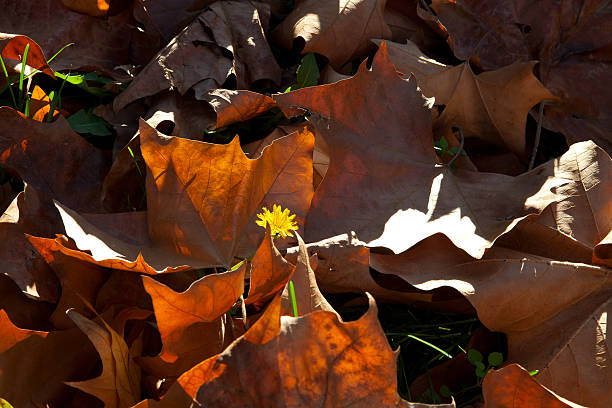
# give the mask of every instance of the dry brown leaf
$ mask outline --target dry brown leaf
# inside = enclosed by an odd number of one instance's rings
[[[228,328],[223,329],[224,321],[223,316],[243,293],[244,287],[245,264],[236,270],[219,274],[208,275],[194,282],[188,289],[181,293],[175,291],[149,277],[143,276],[142,278],[145,289],[152,299],[155,316],[163,345],[162,352],[155,358],[147,357],[139,359],[139,363],[152,373],[160,377],[176,377],[203,360],[222,351],[234,338],[231,333],[224,333]]]
[[[366,55],[370,47],[370,38],[391,38],[391,32],[384,19],[384,12],[386,0],[346,0],[326,2],[315,0],[305,0],[300,2],[273,32],[273,38],[286,49],[291,49],[294,39],[301,37],[305,42],[305,46],[301,53],[317,53],[326,56],[334,68],[338,70],[345,64],[356,58],[360,58]]]
[[[140,369],[132,359],[127,345],[122,337],[101,318],[105,328],[102,327],[73,310],[68,310],[67,314],[74,322],[88,337],[96,349],[102,362],[102,372],[100,376],[92,379],[76,382],[66,382],[66,384],[93,395],[105,403],[105,408],[127,408],[135,404],[140,398],[140,380],[141,374]]]
[[[252,161],[243,154],[237,139],[227,145],[216,145],[161,135],[142,120],[140,137],[142,151],[150,173],[147,177],[147,215],[136,213],[111,214],[87,219],[60,204],[56,204],[67,228],[66,234],[75,241],[81,252],[65,246],[60,238],[54,241],[55,250],[107,267],[150,274],[206,267],[229,266],[235,256],[246,257],[254,253],[265,232],[255,224],[256,214],[264,206],[272,207],[273,202],[289,208],[297,215],[296,221],[302,224],[312,196],[312,157],[313,135],[305,129],[278,140],[265,150],[261,158]]]
[[[275,246],[269,229],[267,229],[264,239],[250,262],[251,267],[250,272],[250,286],[248,296],[246,300],[246,305],[253,305],[257,308],[261,308],[269,300],[283,289],[288,280],[293,273],[295,267],[284,259],[278,250]]]
[[[71,10],[84,14],[95,17],[102,17],[106,16],[109,10],[110,0],[61,0],[62,4]]]
[[[554,94],[561,98],[560,104],[545,108],[546,125],[557,131],[563,132],[569,144],[589,139],[593,139],[608,152],[612,152],[612,141],[610,137],[612,126],[611,93],[600,91],[612,87],[610,72],[610,49],[608,40],[612,32],[609,24],[610,12],[607,2],[602,0],[591,1],[586,5],[581,2],[571,2],[541,1],[526,7],[519,1],[510,1],[500,5],[497,1],[463,0],[434,0],[431,5],[440,21],[446,28],[450,36],[448,40],[456,56],[463,60],[470,59],[488,70],[502,67],[518,61],[539,60],[539,76],[545,86]]]
[[[38,43],[47,56],[51,56],[69,43],[76,43],[63,50],[53,62],[54,70],[70,69],[73,71],[99,69],[110,74],[118,65],[145,64],[158,49],[152,49],[148,36],[140,31],[134,24],[130,24],[132,10],[126,10],[117,15],[106,18],[98,18],[78,13],[68,9],[58,0],[44,0],[28,3],[17,0],[8,0],[3,3],[3,12],[0,18],[0,26],[4,32],[25,34]]]
[[[395,353],[390,349],[376,316],[377,309],[373,299],[369,296],[370,306],[365,315],[355,322],[343,323],[334,312],[316,311],[299,318],[284,316],[280,318],[280,331],[276,336],[264,343],[258,338],[259,344],[253,341],[248,332],[222,353],[201,364],[204,381],[197,393],[196,400],[203,405],[222,406],[339,406],[364,405],[371,404],[381,407],[426,407],[426,404],[410,404],[400,398],[396,390]],[[277,315],[266,317],[270,319],[279,319]],[[252,380],[256,375],[259,381]],[[449,408],[455,404],[444,405]],[[263,322],[264,316],[257,323]]]
[[[607,153],[591,141],[573,144],[568,151],[560,157],[542,166],[549,174],[572,181],[566,185],[555,188],[556,193],[567,197],[557,202],[550,204],[539,216],[519,223],[509,237],[503,237],[502,242],[504,246],[536,255],[575,262],[591,263],[594,253],[612,229],[612,161]],[[606,264],[605,256],[599,256],[599,263]]]
[[[274,82],[280,82],[280,70],[266,41],[257,9],[249,2],[225,1],[216,3],[205,9],[186,29],[179,34],[144,67],[124,92],[119,95],[113,103],[114,109],[118,111],[134,100],[159,93],[164,90],[176,88],[183,95],[193,86],[197,99],[203,99],[208,91],[220,87],[230,74],[234,74],[239,88],[246,89],[254,82],[261,79],[268,79]]]
[[[244,121],[253,118],[262,113],[272,108],[276,107],[276,103],[272,98],[258,93],[245,90],[240,90],[236,91],[224,89],[216,89],[208,93],[205,98],[210,103],[217,115],[216,128],[220,128],[236,122]]]
[[[55,303],[59,296],[60,287],[56,277],[52,270],[26,239],[25,234],[33,234],[50,237],[63,230],[60,219],[50,200],[32,186],[26,185],[25,190],[18,195],[0,218],[0,267],[3,273],[9,276],[19,287],[22,291],[35,299]]]
[[[315,311],[327,311],[335,314],[339,316],[325,298],[319,289],[314,272],[310,265],[310,257],[303,240],[297,232],[295,233],[298,243],[298,250],[296,264],[294,271],[290,278],[294,286],[294,294],[297,305],[297,311],[299,317]],[[281,301],[281,314],[293,316],[292,300],[289,288],[289,284],[287,284],[282,292]]]
[[[40,122],[44,122],[47,118],[50,111],[51,101],[47,94],[37,85],[33,89],[30,99],[30,106],[31,118],[36,121]],[[54,110],[53,116],[54,118],[58,116],[60,112],[58,110]]]
[[[79,135],[73,131],[67,121],[62,116],[52,123],[42,123],[22,117],[18,111],[8,107],[0,107],[0,164],[6,168],[14,169],[24,181],[50,197],[58,200],[72,208],[86,212],[101,212],[100,195],[103,177],[110,165],[108,158],[103,151],[95,148]]]
[[[426,269],[416,272],[407,269],[403,272],[398,269],[394,272],[419,289],[430,290],[443,286],[451,286],[463,294],[477,310],[479,318],[488,329],[505,333],[508,337],[508,361],[518,363],[530,370],[539,369],[538,380],[544,385],[565,398],[593,407],[606,407],[606,392],[612,377],[608,337],[605,330],[605,316],[611,312],[612,276],[608,269],[579,264],[554,261],[536,257],[525,258],[525,254],[494,247],[487,254],[483,260],[459,263],[436,269]]]
[[[93,318],[96,315],[88,308],[87,303],[94,304],[99,290],[107,279],[109,275],[109,271],[97,265],[81,261],[57,251],[54,252],[43,246],[36,246],[36,250],[38,251],[55,273],[61,285],[61,295],[53,313],[49,318],[50,323],[57,329],[65,329],[74,327],[74,324],[66,313],[69,308],[87,317]]]
[[[67,381],[80,379],[89,374],[94,367],[97,359],[95,349],[78,328],[68,330],[49,332],[43,332],[20,329],[11,322],[4,311],[0,310],[0,358],[0,395],[16,407],[33,408],[44,406],[62,406],[71,399],[75,391],[63,383]]]
[[[483,394],[485,401],[484,408],[505,408],[509,407],[520,408],[583,408],[582,406],[566,400],[538,383],[537,378],[532,377],[526,370],[515,363],[497,370],[493,370],[488,373],[483,382]]]
[[[535,62],[518,62],[496,70],[475,75],[468,63],[453,67],[448,67],[425,56],[414,43],[408,42],[405,44],[389,43],[390,56],[397,70],[406,74],[414,73],[420,88],[427,97],[435,97],[435,105],[446,105],[444,111],[434,122],[434,132],[441,134],[447,134],[452,126],[460,126],[465,137],[474,137],[483,139],[495,144],[505,146],[521,157],[525,156],[525,130],[528,111],[540,101],[558,99],[545,88],[532,73]]]
[[[550,192],[551,188],[567,181],[548,177],[541,169],[516,177],[449,169],[437,164],[432,142],[431,115],[413,77],[405,80],[398,76],[383,43],[373,62],[371,71],[363,63],[357,74],[350,79],[333,84],[299,90],[273,96],[281,106],[306,106],[312,113],[309,119],[323,136],[330,149],[330,167],[314,197],[307,221],[305,234],[308,241],[314,241],[355,230],[357,238],[371,247],[380,246],[400,253],[434,233],[444,233],[456,245],[475,257],[481,257],[494,240],[530,213],[538,213],[550,203],[563,197]]]
[[[26,64],[31,67],[37,69],[54,78],[55,78],[53,70],[49,68],[48,63],[40,46],[33,40],[27,36],[11,34],[0,33],[0,49],[2,50],[0,54],[2,58],[9,58],[18,61],[22,61],[25,51],[26,46],[29,45],[28,55],[27,57]]]

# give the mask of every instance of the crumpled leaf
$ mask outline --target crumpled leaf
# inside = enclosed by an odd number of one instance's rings
[[[109,168],[110,163],[104,152],[95,148],[72,130],[64,117],[59,117],[54,123],[42,123],[22,117],[16,110],[9,107],[0,107],[0,165],[15,170],[25,182],[52,198],[56,199],[77,210],[88,212],[101,212],[100,196],[103,176]]]
[[[243,294],[244,286],[245,264],[233,271],[206,276],[194,282],[188,289],[181,293],[177,292],[149,277],[141,276],[146,291],[151,297],[158,328],[163,346],[161,353],[155,358],[148,357],[140,358],[139,363],[159,377],[165,378],[178,376],[199,362],[219,352],[234,339],[230,333],[223,335],[228,328],[224,329],[222,315],[228,312],[237,299]]]
[[[253,82],[262,79],[268,79],[280,83],[280,70],[266,42],[257,9],[249,3],[234,1],[215,2],[206,9],[183,31],[179,34],[148,63],[126,89],[113,102],[114,110],[118,111],[134,100],[155,94],[164,90],[176,88],[183,95],[193,86],[197,99],[203,99],[209,90],[220,87],[230,74],[234,74],[239,88],[247,89]],[[232,56],[227,57],[226,51]]]
[[[497,370],[491,370],[483,380],[483,394],[485,401],[484,408],[526,407],[545,408],[581,408],[582,406],[574,403],[563,398],[538,383],[537,378],[532,376],[523,368],[515,363]]]
[[[147,213],[133,213],[111,214],[87,219],[60,204],[56,204],[64,221],[67,235],[74,240],[80,252],[65,246],[60,239],[55,239],[55,250],[107,267],[150,274],[179,271],[194,268],[222,266],[229,267],[233,258],[250,256],[256,249],[264,233],[254,221],[262,206],[280,203],[297,215],[298,223],[302,223],[312,196],[312,157],[313,135],[306,129],[278,140],[265,150],[261,158],[252,161],[243,154],[237,139],[227,145],[216,145],[161,135],[141,120],[141,150],[151,172],[147,177]],[[33,243],[39,239],[29,238]]]
[[[129,349],[123,337],[112,328],[102,319],[105,329],[73,310],[68,310],[67,314],[74,322],[87,336],[95,347],[102,361],[102,374],[98,377],[89,380],[76,382],[66,382],[66,384],[84,391],[95,396],[103,402],[106,408],[120,408],[133,406],[140,398],[140,369],[135,363],[130,355]]]
[[[500,175],[457,170],[438,165],[432,144],[431,115],[413,77],[404,80],[398,76],[383,43],[369,71],[363,63],[355,77],[332,84],[274,95],[274,99],[282,106],[301,106],[313,111],[309,119],[323,136],[330,148],[330,168],[315,194],[306,224],[306,240],[315,241],[354,230],[357,238],[371,247],[380,246],[400,253],[427,237],[439,232],[448,236],[454,244],[478,259],[498,236],[509,230],[521,219],[531,213],[538,213],[550,203],[563,198],[548,191],[554,186],[566,183],[563,179],[550,178],[538,169],[515,178]],[[387,100],[382,106],[378,100]]]
[[[384,19],[384,11],[386,0],[345,0],[329,2],[323,2],[315,0],[306,0],[300,2],[273,32],[273,38],[285,48],[290,49],[295,38],[300,37],[305,41],[305,46],[301,53],[317,53],[326,56],[335,69],[339,69],[346,63],[356,58],[364,56],[368,51],[370,38],[391,38],[391,32]]]

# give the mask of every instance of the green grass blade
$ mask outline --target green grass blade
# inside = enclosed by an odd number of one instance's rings
[[[452,359],[452,357],[449,353],[430,343],[420,338],[410,334],[406,336],[420,342],[436,350],[445,356],[451,359]]]
[[[61,102],[61,94],[63,90],[66,81],[65,77],[64,79],[57,94],[54,94],[50,104],[50,110],[47,117],[47,122],[51,122],[54,112],[56,108]]]
[[[293,283],[290,279],[289,284],[289,290],[291,301],[294,317],[299,317],[298,312],[296,299],[294,287]]]
[[[2,67],[6,80],[6,86],[8,87],[13,103],[13,105],[16,109],[17,105],[14,93],[10,83],[10,78],[9,78],[7,70],[2,57],[0,57],[0,63]]]
[[[65,45],[50,58],[46,61],[49,63],[53,61],[64,49],[75,44],[76,43],[69,43]]]
[[[21,106],[23,103],[23,98],[24,96],[23,91],[24,73],[27,62],[27,57],[29,52],[29,48],[30,44],[28,43],[25,48],[22,60],[21,73],[20,71],[19,82],[19,102]]]

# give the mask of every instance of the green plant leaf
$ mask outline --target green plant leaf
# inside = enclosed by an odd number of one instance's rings
[[[452,393],[450,389],[445,385],[444,385],[440,387],[440,395],[441,395],[446,398],[448,398],[452,396]]]
[[[502,353],[498,352],[493,352],[488,355],[488,362],[490,366],[495,367],[500,365],[503,361],[503,357]]]
[[[529,371],[529,375],[532,376],[534,376],[538,374],[539,372],[540,371],[536,369],[536,370]]]
[[[299,89],[303,88],[317,85],[320,74],[317,63],[316,64],[316,59],[313,53],[309,53],[304,56],[301,61],[301,65],[297,69],[297,83],[295,87],[292,87],[292,90]]]
[[[55,74],[57,78],[63,79],[67,82],[78,87],[83,90],[95,96],[102,97],[111,95],[111,93],[100,87],[90,86],[89,83],[94,82],[103,85],[107,83],[111,82],[111,79],[99,76],[96,72],[91,72],[83,75],[77,74],[78,75],[71,74],[63,74],[56,72]]]
[[[87,133],[96,136],[112,136],[112,126],[102,118],[97,116],[90,112],[81,109],[67,119],[73,130],[78,133]]]
[[[478,367],[478,363],[482,365],[483,357],[481,353],[478,350],[472,349],[467,352],[467,356],[470,363]]]
[[[486,376],[487,370],[483,363],[481,362],[479,362],[474,365],[476,365],[476,369],[475,371],[477,376],[481,378],[483,378]]]

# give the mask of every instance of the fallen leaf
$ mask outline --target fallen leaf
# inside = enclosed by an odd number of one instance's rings
[[[291,49],[294,39],[301,37],[305,43],[302,53],[316,53],[326,56],[335,69],[339,69],[346,63],[356,58],[360,58],[366,55],[370,46],[369,42],[370,38],[391,38],[391,32],[384,19],[384,11],[386,0],[362,0],[352,1],[344,0],[337,2],[322,2],[314,0],[306,0],[300,2],[273,32],[273,38],[286,49]]]
[[[134,100],[147,96],[154,95],[164,90],[176,88],[182,96],[193,86],[197,99],[202,99],[209,90],[220,87],[230,74],[235,74],[239,88],[247,88],[254,82],[261,79],[267,79],[280,83],[280,69],[273,57],[265,39],[257,9],[249,3],[226,1],[214,4],[207,8],[184,30],[179,34],[148,63],[126,89],[113,102],[114,110],[118,111]],[[199,61],[211,61],[205,65]],[[224,53],[229,51],[230,58]]]
[[[23,35],[19,35],[0,33],[0,47],[1,51],[0,56],[3,58],[9,58],[18,61],[22,61],[25,52],[25,48],[29,45],[28,54],[26,64],[31,67],[37,69],[53,78],[55,78],[53,70],[49,68],[48,63],[40,46],[35,41],[28,37]]]
[[[293,273],[295,266],[286,261],[275,246],[269,229],[267,229],[266,234],[260,246],[255,253],[251,262],[250,277],[250,286],[248,296],[246,299],[246,305],[253,305],[257,308],[261,308],[265,303],[282,290]]]
[[[140,398],[140,369],[132,360],[128,347],[123,338],[102,319],[105,329],[73,310],[68,310],[67,314],[74,322],[87,336],[95,347],[102,361],[102,374],[98,377],[89,380],[76,382],[66,382],[66,384],[84,391],[95,396],[103,402],[107,408],[115,408],[132,407]]]
[[[563,197],[551,193],[549,188],[567,181],[548,177],[540,168],[515,178],[500,175],[457,170],[438,165],[432,144],[431,115],[413,77],[405,80],[398,76],[383,43],[369,71],[363,63],[356,75],[349,80],[273,96],[281,106],[306,106],[312,113],[309,119],[323,136],[330,148],[330,168],[313,198],[306,225],[306,240],[315,241],[354,230],[357,238],[371,247],[381,246],[400,253],[427,237],[439,232],[448,236],[453,243],[478,259],[498,236],[509,230],[521,219],[531,213],[538,213],[550,203]],[[378,100],[388,101],[381,105]]]
[[[33,408],[41,406],[61,406],[72,398],[75,392],[63,382],[82,378],[88,375],[94,367],[97,359],[95,350],[78,328],[59,331],[45,332],[26,330],[16,327],[8,318],[5,311],[0,311],[0,352],[0,394],[16,407]]]
[[[208,275],[196,281],[184,292],[178,293],[151,278],[144,276],[142,278],[145,289],[151,297],[157,325],[163,345],[162,352],[155,358],[144,357],[138,360],[149,371],[161,377],[176,377],[203,360],[221,351],[234,339],[230,333],[224,334],[223,321],[222,316],[229,311],[244,290],[245,264],[236,270],[218,274]]]
[[[217,89],[209,92],[205,98],[211,104],[217,115],[216,128],[220,128],[236,122],[244,121],[253,118],[262,113],[272,108],[276,107],[276,103],[272,98],[258,93],[245,90],[234,91],[225,89]]]
[[[376,316],[377,310],[373,299],[369,296],[369,308],[365,315],[355,322],[343,323],[334,312],[316,311],[299,318],[281,316],[278,335],[270,339],[265,336],[254,341],[248,332],[219,355],[201,364],[203,382],[195,399],[202,405],[245,406],[257,405],[266,406],[314,406],[324,404],[339,406],[361,405],[426,407],[428,404],[410,404],[400,398],[396,390],[395,353],[390,349]],[[266,319],[280,319],[277,314]],[[261,381],[252,382],[255,374]],[[251,330],[262,329],[254,325]],[[258,322],[263,326],[263,316]]]
[[[58,215],[50,200],[32,186],[26,185],[25,190],[19,193],[5,212],[0,218],[0,267],[3,273],[9,276],[19,287],[22,291],[37,300],[55,303],[59,296],[60,289],[58,280],[53,271],[26,238],[25,234],[36,234],[42,236],[52,236],[63,229]]]
[[[51,101],[47,94],[37,85],[33,89],[30,99],[30,106],[31,118],[39,122],[44,122],[47,118],[50,111]],[[59,114],[59,110],[54,110],[53,117],[57,117]]]
[[[55,240],[54,248],[69,255],[107,267],[150,274],[164,273],[196,268],[223,266],[229,267],[233,258],[250,256],[256,249],[263,235],[261,228],[255,224],[256,214],[264,206],[278,203],[290,208],[301,223],[308,208],[312,194],[312,155],[313,136],[307,129],[275,141],[258,160],[247,159],[241,149],[237,139],[227,145],[217,145],[164,136],[141,121],[141,150],[151,173],[147,177],[147,215],[136,213],[113,214],[87,219],[58,203],[57,207],[65,223],[67,235],[74,240],[80,251],[64,246],[59,238]],[[191,166],[190,160],[197,160],[198,166]],[[207,161],[211,167],[201,165]]]
[[[102,17],[106,16],[109,10],[110,0],[61,0],[63,5],[69,9],[80,13],[95,17]]]
[[[574,403],[563,398],[538,383],[537,379],[532,376],[523,368],[515,363],[497,370],[493,370],[488,373],[483,382],[483,394],[485,401],[484,408],[498,408],[513,407],[520,408],[524,407],[545,408],[581,408],[582,406]]]
[[[15,109],[0,106],[0,164],[6,168],[14,169],[24,181],[50,197],[56,199],[77,210],[88,212],[101,212],[100,195],[103,176],[108,169],[110,164],[104,152],[95,148],[72,130],[66,120],[62,117],[51,123],[42,123],[22,117]]]
[[[434,132],[442,134],[448,133],[453,126],[461,127],[465,137],[474,137],[489,141],[494,144],[506,146],[520,157],[525,157],[526,140],[525,131],[528,112],[533,106],[544,100],[554,100],[558,99],[543,86],[533,74],[533,68],[536,62],[517,62],[499,69],[475,75],[468,63],[452,67],[448,67],[424,56],[415,44],[409,42],[405,44],[389,43],[390,56],[397,70],[406,74],[414,73],[419,86],[427,97],[435,97],[435,105],[445,105],[444,111],[434,122]]]
[[[131,16],[131,10],[126,10],[118,15],[105,18],[97,18],[75,12],[67,8],[57,0],[45,0],[27,4],[17,0],[10,0],[3,3],[5,11],[0,18],[0,25],[5,32],[22,34],[37,42],[46,55],[53,55],[69,43],[76,43],[64,49],[53,62],[54,70],[83,70],[100,69],[108,73],[113,73],[114,68],[120,65],[145,63],[158,49],[152,50],[147,42],[148,36],[138,30],[136,26],[129,23]]]
[[[517,61],[539,60],[539,76],[545,86],[554,94],[561,98],[560,103],[545,109],[545,124],[554,130],[563,132],[569,144],[590,139],[594,140],[609,153],[612,152],[612,141],[609,135],[612,128],[612,115],[610,93],[599,91],[611,87],[610,76],[604,74],[610,70],[608,40],[611,28],[605,23],[611,17],[606,1],[593,1],[587,6],[577,3],[558,3],[554,1],[545,1],[525,7],[515,2],[507,2],[501,5],[494,1],[480,1],[466,0],[458,2],[447,0],[435,0],[431,5],[440,21],[448,29],[450,45],[458,59],[465,60],[469,59],[487,70],[503,67]]]

